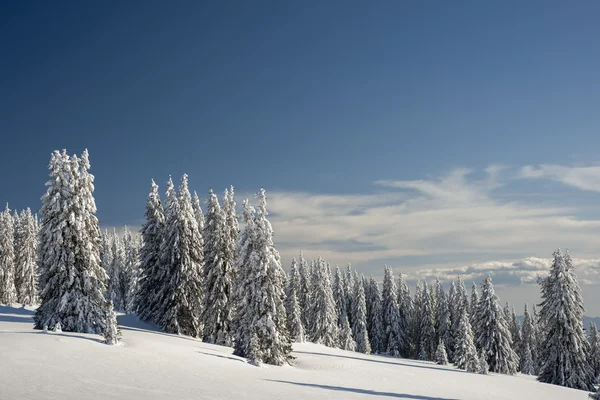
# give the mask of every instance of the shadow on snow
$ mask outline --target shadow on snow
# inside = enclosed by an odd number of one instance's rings
[[[382,392],[372,390],[335,386],[323,385],[288,381],[278,380],[267,380],[267,381],[308,387],[337,391],[342,391],[365,395],[390,397],[399,399],[414,400],[458,400],[454,399],[426,396],[408,394],[404,393]]]

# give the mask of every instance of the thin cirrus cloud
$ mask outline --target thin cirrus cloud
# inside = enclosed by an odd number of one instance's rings
[[[301,250],[315,255],[320,255],[335,263],[341,264],[350,262],[378,272],[381,267],[379,260],[396,261],[401,268],[404,257],[420,257],[424,265],[440,263],[439,259],[452,253],[452,262],[447,267],[473,264],[472,255],[493,254],[515,259],[531,256],[548,257],[556,247],[568,247],[580,257],[592,257],[596,255],[597,243],[596,238],[600,232],[600,220],[578,218],[576,209],[558,203],[538,205],[507,199],[501,189],[509,182],[522,177],[523,173],[517,174],[504,167],[493,166],[486,168],[484,178],[474,179],[475,171],[459,168],[438,179],[400,181],[384,180],[373,182],[379,193],[360,195],[326,195],[295,192],[268,192],[269,208],[273,213],[271,220],[284,261],[288,261]],[[407,267],[417,270],[419,265]]]
[[[588,191],[600,192],[600,166],[573,167],[567,166],[547,164],[543,164],[538,166],[534,166],[528,165],[521,168],[520,177],[528,179],[548,179],[560,182],[567,185],[583,190]]]

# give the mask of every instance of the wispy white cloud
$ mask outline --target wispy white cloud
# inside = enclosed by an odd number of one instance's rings
[[[549,164],[544,164],[537,166],[528,165],[521,168],[520,177],[530,179],[548,179],[560,182],[567,185],[583,190],[588,191],[600,192],[600,166],[575,167]]]

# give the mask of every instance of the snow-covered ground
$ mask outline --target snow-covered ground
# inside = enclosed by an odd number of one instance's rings
[[[164,334],[130,316],[119,316],[123,337],[123,347],[102,345],[100,336],[68,333],[44,333],[32,329],[32,311],[21,308],[0,307],[0,400],[56,399],[65,400],[121,399],[134,400],[169,399],[186,400],[249,399],[253,400],[274,399],[309,399],[313,400],[370,399],[446,400],[451,399],[489,400],[506,399],[583,400],[589,398],[586,392],[539,383],[530,376],[477,375],[425,362],[376,356],[368,356],[312,344],[294,344],[294,366],[259,368],[246,364],[245,360],[232,355],[232,349],[208,344],[190,338]]]

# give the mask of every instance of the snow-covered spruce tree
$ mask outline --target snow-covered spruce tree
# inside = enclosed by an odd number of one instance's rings
[[[234,351],[235,354],[248,356],[254,350],[250,348],[252,337],[256,335],[253,330],[254,307],[252,294],[246,291],[250,289],[254,290],[254,273],[250,268],[250,257],[252,253],[256,231],[254,227],[255,219],[255,210],[249,203],[248,199],[243,200],[243,213],[244,227],[239,234],[237,244],[237,252],[238,256],[235,263],[236,277],[233,296],[236,309],[232,323],[235,344]]]
[[[141,276],[139,282],[139,287],[136,299],[138,316],[141,320],[151,322],[156,322],[157,310],[157,293],[161,284],[160,262],[162,235],[164,227],[164,213],[160,197],[156,183],[152,180],[150,192],[146,204],[144,225],[142,226],[141,233],[142,244],[139,253]]]
[[[451,324],[449,308],[448,301],[443,287],[440,282],[436,287],[437,295],[437,312],[436,331],[436,335],[439,341],[443,342],[445,349],[447,343],[451,342]]]
[[[597,382],[600,375],[600,336],[597,329],[596,325],[591,321],[589,330],[588,339],[590,349],[589,354],[589,362],[592,369],[595,382]]]
[[[358,277],[358,273],[355,271],[353,286],[354,299],[352,313],[355,323],[353,331],[353,335],[356,345],[356,351],[367,354],[371,354],[371,349],[367,329],[366,302],[364,288],[361,278]]]
[[[300,274],[300,290],[298,296],[301,310],[302,322],[307,332],[312,323],[312,318],[310,317],[311,309],[311,289],[312,279],[309,266],[302,253],[300,251],[298,262],[298,266]]]
[[[371,348],[373,353],[379,354],[387,352],[387,349],[384,345],[383,309],[382,295],[377,282],[374,277],[370,277],[370,288],[369,292],[371,308],[370,320],[368,324],[369,328],[368,332],[370,341]]]
[[[0,300],[0,304],[5,304],[9,305],[17,300],[17,294],[15,286],[15,276],[14,227],[14,221],[7,204],[4,212],[0,214]]]
[[[474,325],[475,323],[474,318],[475,320],[475,316],[479,301],[479,294],[476,283],[474,282],[473,282],[471,290],[471,294],[469,308],[469,312],[471,319],[471,324]]]
[[[202,276],[202,269],[204,261],[201,237],[192,207],[191,198],[188,187],[187,175],[183,174],[178,196],[170,178],[167,184],[164,237],[161,249],[161,264],[162,280],[163,284],[158,294],[159,303],[156,321],[162,329],[169,333],[173,333],[195,337],[201,337],[200,315],[202,308],[203,293]]]
[[[402,319],[397,301],[398,297],[392,269],[386,265],[384,275],[382,301],[383,329],[383,346],[387,354],[397,357],[401,355],[406,355],[408,347],[408,327],[405,320]]]
[[[89,173],[90,163],[86,149],[79,160],[76,156],[70,157],[65,152],[53,154],[50,164],[51,175],[46,193],[42,198],[41,219],[41,229],[39,237],[38,256],[40,271],[41,303],[35,314],[35,329],[41,329],[45,326],[54,326],[59,322],[63,330],[76,332],[101,334],[104,329],[104,298],[106,274],[100,263],[100,254],[101,240],[93,195],[94,187],[93,183],[94,177]]]
[[[456,285],[454,280],[451,280],[448,295],[448,310],[450,317],[450,325],[448,339],[449,339],[446,343],[446,348],[449,358],[450,363],[455,361],[454,352],[455,345],[454,344],[458,333],[456,332],[461,313],[460,304],[455,304],[456,298]]]
[[[459,369],[463,369],[469,372],[478,372],[479,368],[479,364],[477,352],[473,339],[473,334],[469,320],[469,316],[466,307],[463,306],[458,309],[458,325],[454,339],[455,350],[454,351],[454,365]]]
[[[226,222],[226,216],[224,210],[220,206],[217,196],[210,189],[203,235],[204,241],[204,255],[205,263],[204,267],[205,299],[203,314],[204,330],[204,341],[226,346],[230,346],[232,342],[231,331],[231,322],[233,315],[232,297],[234,280],[233,271],[234,254],[231,254],[231,249],[228,244],[229,231]],[[225,194],[225,203],[229,201],[228,190]]]
[[[139,265],[139,243],[132,235],[127,226],[125,226],[122,243],[124,252],[123,265],[120,278],[121,296],[123,304],[123,311],[128,314],[134,313],[136,304],[135,300],[135,296],[138,290],[139,284],[139,278],[141,273]]]
[[[338,266],[336,267],[333,278],[333,285],[332,289],[336,307],[338,325],[341,329],[343,321],[343,317],[348,315],[347,306],[347,300],[346,287],[345,280]]]
[[[538,367],[537,358],[538,360],[537,353],[538,346],[537,339],[537,331],[535,327],[532,315],[529,313],[527,304],[525,304],[524,315],[521,332],[520,363],[520,371],[527,374],[537,374]],[[525,365],[527,357],[531,357],[531,368]]]
[[[479,362],[479,369],[478,373],[481,374],[485,375],[489,374],[489,366],[486,359],[485,353],[481,350],[480,354],[478,362]]]
[[[542,299],[540,315],[545,332],[542,351],[539,355],[541,362],[541,368],[538,377],[539,381],[577,389],[590,391],[594,390],[594,381],[593,372],[588,362],[588,346],[583,327],[583,321],[584,307],[580,289],[569,254],[563,253],[559,249],[554,254],[554,260],[548,276],[540,280]]]
[[[542,361],[540,355],[543,351],[544,340],[545,336],[545,331],[541,324],[540,318],[535,303],[532,303],[532,310],[531,317],[533,328],[534,336],[536,344],[536,350],[534,353],[532,348],[532,354],[538,356],[534,360],[537,374],[541,368]]]
[[[398,294],[399,324],[405,327],[406,346],[401,355],[407,357],[412,354],[414,345],[410,341],[411,336],[410,326],[413,310],[413,305],[409,287],[401,271],[398,276]]]
[[[532,353],[528,342],[523,342],[522,347],[523,348],[520,361],[521,365],[521,373],[529,375],[535,375],[535,368],[534,363],[532,357]]]
[[[421,334],[421,325],[423,306],[423,282],[419,279],[416,284],[415,292],[413,302],[413,310],[410,321],[410,340],[414,347],[413,351],[411,355],[413,357],[419,358],[422,352],[424,354],[421,350],[422,339]]]
[[[514,374],[517,372],[519,363],[518,357],[512,347],[512,340],[508,324],[504,317],[504,313],[499,304],[493,288],[491,277],[488,275],[484,281],[475,319],[476,323],[476,343],[479,350],[484,351],[491,372],[507,374]]]
[[[339,340],[339,347],[343,350],[352,351],[356,351],[356,344],[354,340],[352,335],[352,331],[348,320],[347,315],[343,315],[340,329]]]
[[[302,326],[300,305],[298,299],[298,294],[300,290],[300,275],[296,259],[294,258],[291,266],[290,275],[288,276],[286,292],[286,301],[285,303],[287,319],[287,327],[292,341],[297,342],[303,342],[305,339],[305,332],[303,324]]]
[[[261,189],[257,195],[258,204],[254,221],[250,227],[252,231],[250,235],[244,233],[239,236],[243,241],[250,240],[251,253],[249,255],[248,263],[242,266],[247,272],[240,272],[245,280],[237,288],[245,294],[241,299],[241,308],[237,311],[243,313],[242,320],[237,325],[235,341],[234,354],[246,358],[254,352],[259,357],[253,356],[265,364],[282,365],[288,362],[291,357],[291,343],[286,326],[286,315],[284,303],[285,295],[285,273],[281,266],[280,256],[273,242],[273,231],[267,216],[265,190]],[[243,248],[239,251],[240,258],[245,256],[248,249],[247,243],[242,243]],[[331,311],[335,319],[335,306],[331,295]],[[256,335],[256,346],[251,346],[252,335]],[[252,349],[256,347],[257,351]]]
[[[116,232],[116,230],[114,230],[110,241],[112,245],[111,251],[112,257],[111,255],[112,262],[109,268],[106,272],[108,273],[107,290],[107,298],[113,305],[116,310],[124,311],[124,306],[122,286],[121,282],[125,261],[125,251],[123,241]]]
[[[113,305],[111,301],[107,301],[104,306],[105,328],[103,333],[104,339],[104,343],[110,345],[118,345],[121,335]]]
[[[333,295],[333,291],[326,268],[326,263],[320,256],[317,261],[313,273],[312,290],[311,297],[312,309],[310,314],[312,325],[310,329],[311,341],[320,344],[331,347],[336,347],[339,336],[338,327],[338,320],[336,310],[336,304]]]
[[[204,233],[205,223],[205,218],[200,204],[200,200],[195,190],[193,193],[192,204],[194,215],[196,219],[199,231]]]
[[[434,358],[436,346],[435,341],[436,336],[434,326],[432,301],[426,281],[423,285],[422,299],[421,324],[420,330],[421,334],[421,343],[426,346],[423,350],[426,355],[426,360],[433,360]]]
[[[352,311],[354,307],[354,302],[355,300],[353,294],[353,289],[354,275],[351,264],[348,264],[346,271],[346,294],[347,300],[346,302],[348,314],[348,320],[351,327],[354,332],[354,324],[353,315]]]
[[[513,349],[518,356],[521,348],[521,343],[522,339],[521,334],[521,326],[518,320],[514,306],[511,309],[511,314],[509,322],[509,329],[511,333],[511,337],[513,346]]]
[[[16,236],[17,235],[19,243],[15,253],[16,265],[15,284],[17,292],[17,302],[28,305],[33,304],[37,302],[37,273],[37,233],[35,220],[29,208],[25,209],[27,210],[22,211],[18,221],[20,221]]]
[[[444,342],[440,340],[437,347],[435,356],[435,360],[437,364],[442,365],[447,365],[448,363],[447,353],[445,347]]]

